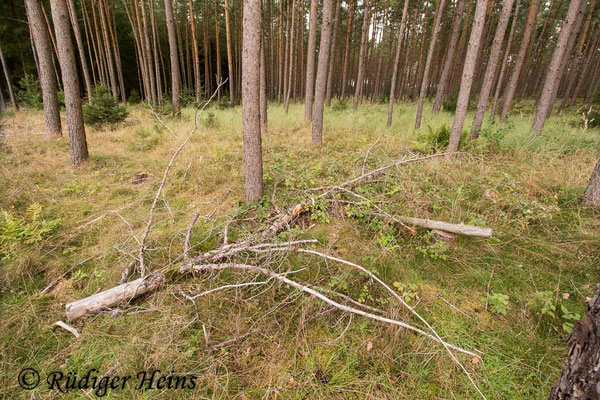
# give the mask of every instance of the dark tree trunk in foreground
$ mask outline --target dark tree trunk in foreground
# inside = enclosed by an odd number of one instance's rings
[[[596,295],[587,305],[585,314],[581,321],[577,322],[567,339],[569,350],[568,356],[556,386],[551,391],[549,400],[591,400],[600,398],[600,376],[599,372],[600,366],[600,285],[598,285]]]
[[[388,108],[387,127],[391,127],[393,115],[393,110],[395,99],[396,87],[398,79],[399,68],[402,45],[406,23],[406,19],[409,1],[410,0],[404,0],[404,4],[401,22],[398,34],[398,41],[396,50],[394,63],[392,67],[393,69],[391,84],[389,104]]]
[[[502,11],[497,27],[492,46],[483,81],[483,85],[480,91],[479,99],[474,118],[471,134],[472,138],[477,138],[481,127],[486,109],[488,104],[488,100],[492,90],[493,83],[497,68],[497,64],[509,19],[514,2],[514,0],[504,0]]]
[[[84,162],[88,156],[88,152],[83,117],[78,76],[73,45],[71,40],[70,23],[66,1],[64,0],[51,0],[52,19],[53,19],[59,57],[59,61],[64,89],[65,104],[66,108],[68,133],[69,131],[71,157],[73,165],[78,165]]]
[[[305,103],[305,113],[304,117],[306,121],[310,121],[312,117],[313,107],[313,96],[315,88],[315,67],[314,69],[316,45],[317,29],[318,0],[311,0],[309,29],[307,57],[306,76]]]
[[[432,59],[441,23],[441,16],[444,11],[445,0],[438,0],[438,8],[435,14],[430,41],[430,43],[427,55],[423,77],[421,85],[416,115],[415,129],[419,129],[421,125],[422,112],[425,98],[428,90]]]
[[[5,79],[7,83],[9,95],[12,105],[15,110],[18,110],[18,106],[14,93],[12,83],[4,55],[1,46],[0,48],[0,61],[2,64],[3,71],[4,73]]]
[[[58,101],[57,94],[58,90],[56,76],[54,72],[53,57],[49,34],[44,21],[40,5],[38,0],[25,0],[29,25],[35,45],[39,67],[38,73],[40,80],[45,118],[46,132],[46,137],[54,137],[62,135]]]
[[[473,25],[468,45],[458,97],[455,115],[450,138],[447,150],[449,152],[457,152],[467,111],[473,78],[480,46],[482,33],[485,20],[486,6],[486,0],[477,0]]]
[[[555,49],[552,57],[541,93],[538,105],[531,130],[532,134],[536,135],[540,133],[551,110],[553,105],[554,95],[556,86],[559,84],[561,67],[564,58],[568,56],[567,52],[568,44],[575,21],[580,11],[584,5],[582,0],[571,0],[567,14],[562,24],[561,29]]]
[[[584,194],[583,199],[583,203],[588,206],[600,206],[600,160],[599,160],[593,172],[589,181],[588,186]]]
[[[329,61],[329,51],[331,35],[332,0],[324,0],[322,13],[323,13],[322,21],[317,74],[316,79],[316,83],[314,107],[312,131],[312,144],[322,144],[323,116],[327,76]]]
[[[178,55],[177,42],[174,22],[172,5],[171,0],[164,0],[165,6],[165,12],[168,35],[169,42],[171,74],[172,92],[172,103],[173,111],[172,109],[173,116],[178,116],[180,112],[180,95],[181,91],[180,74]]]
[[[260,95],[260,57],[261,35],[261,0],[248,0],[244,2],[243,19],[242,69],[242,100],[243,142],[245,185],[245,201],[257,201],[263,194],[263,178],[259,101]]]

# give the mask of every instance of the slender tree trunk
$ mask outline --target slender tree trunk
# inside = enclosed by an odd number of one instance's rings
[[[59,54],[59,60],[65,94],[65,102],[67,118],[67,125],[69,133],[72,164],[76,166],[84,162],[88,156],[88,152],[83,117],[78,76],[73,45],[71,39],[70,24],[66,1],[64,0],[52,0],[50,1]]]
[[[113,96],[116,100],[118,97],[118,89],[116,77],[116,72],[114,66],[113,55],[108,34],[108,30],[107,25],[108,21],[108,17],[106,13],[106,8],[102,0],[99,0],[98,7],[99,8],[102,34],[104,41],[104,48],[105,50],[111,87]]]
[[[512,44],[515,30],[517,24],[517,20],[520,7],[520,0],[517,1],[511,25],[511,29],[509,35],[501,68],[496,86],[493,103],[490,114],[490,121],[494,121],[496,113],[500,93],[503,87],[504,77],[506,69],[508,63],[508,59],[511,53]]]
[[[321,32],[321,36],[319,48],[319,54],[316,81],[315,97],[312,130],[312,144],[321,144],[323,131],[323,117],[325,96],[327,75],[327,71],[329,64],[329,51],[331,36],[332,0],[323,0]]]
[[[308,49],[307,56],[306,77],[305,100],[305,108],[304,119],[309,122],[312,118],[313,106],[313,95],[315,88],[315,68],[314,66],[315,60],[317,29],[318,0],[311,0],[310,5],[309,31],[308,40]]]
[[[416,116],[415,129],[419,129],[421,125],[422,113],[424,102],[429,85],[431,66],[434,51],[437,39],[437,36],[440,29],[441,21],[441,15],[444,11],[445,0],[438,0],[438,8],[435,14],[432,30],[432,34],[425,64],[425,68],[421,85],[419,99],[417,107]]]
[[[107,15],[109,15],[108,26],[111,39],[114,50],[115,63],[119,85],[119,89],[121,100],[124,104],[126,101],[126,97],[124,83],[121,60],[119,45],[119,41],[116,32],[116,27],[114,13],[114,9],[109,9],[107,5]]]
[[[480,92],[471,132],[471,138],[476,139],[479,135],[479,133],[487,106],[497,68],[497,64],[499,57],[506,30],[512,9],[514,0],[504,0],[503,6],[491,49],[490,54],[483,81],[483,85]]]
[[[586,311],[582,319],[576,323],[572,331],[567,338],[567,344],[569,348],[569,352],[558,381],[551,391],[548,400],[587,400],[600,398],[598,367],[600,363],[600,336],[599,332],[600,320],[600,286],[599,284],[595,295],[587,304]],[[595,178],[600,179],[600,173]],[[595,205],[599,203],[597,198]],[[595,173],[599,170],[597,166]]]
[[[214,0],[214,5],[215,27],[215,36],[216,58],[216,75],[217,85],[221,84],[222,76],[221,62],[220,45],[220,15],[218,9],[218,4],[217,0]],[[218,100],[220,103],[222,96],[222,91],[219,86],[217,94]]]
[[[345,98],[345,93],[347,85],[347,79],[350,50],[350,44],[353,25],[354,15],[354,7],[357,0],[348,0],[350,4],[349,5],[348,18],[345,45],[343,64],[341,83],[341,90],[340,97],[343,101]]]
[[[440,110],[450,76],[451,68],[453,65],[458,41],[461,29],[462,16],[465,4],[465,0],[458,0],[455,11],[455,17],[452,26],[452,31],[442,70],[442,73],[437,88],[436,94],[432,111],[437,114]],[[464,23],[467,25],[468,21]]]
[[[329,63],[327,80],[326,95],[326,106],[331,106],[331,101],[333,93],[333,72],[335,68],[335,64],[337,40],[337,34],[339,29],[340,15],[340,8],[341,0],[336,0],[336,6],[335,19],[332,36]]]
[[[586,59],[582,68],[582,75],[578,77],[577,85],[574,91],[570,103],[570,107],[574,104],[577,98],[581,93],[584,85],[589,82],[586,78],[590,75],[590,64],[592,63],[593,57],[596,54],[598,46],[600,45],[600,35],[597,31],[596,34],[591,36],[596,38],[591,44],[588,49],[588,53]]]
[[[87,63],[85,55],[82,37],[79,24],[77,17],[74,1],[72,0],[68,0],[67,5],[69,9],[69,13],[76,41],[81,66],[84,78],[84,82],[87,96],[89,104],[92,104],[92,100],[91,96],[92,92],[92,85]]]
[[[500,120],[504,122],[511,109],[513,99],[516,91],[519,78],[531,37],[535,23],[536,16],[539,5],[539,0],[531,0],[527,19],[519,52],[516,59],[515,66],[505,91],[502,110]]]
[[[57,137],[62,135],[58,101],[57,94],[57,84],[52,61],[52,53],[49,35],[44,22],[40,5],[38,0],[25,0],[28,22],[34,40],[38,58],[39,66],[38,74],[39,74],[43,100],[43,105],[45,114],[46,134],[47,137]]]
[[[260,57],[262,13],[261,6],[261,0],[247,0],[244,5],[243,17],[242,76],[242,99],[243,141],[245,185],[245,201],[257,201],[263,194],[263,176],[259,102],[260,94]]]
[[[159,99],[157,93],[157,81],[155,75],[153,71],[152,60],[152,55],[148,31],[144,0],[141,0],[142,30],[142,37],[144,45],[146,62],[146,68],[149,84],[150,93],[150,97],[152,102],[152,106],[155,107],[159,104]],[[172,10],[171,13],[172,16]]]
[[[170,62],[171,76],[173,117],[177,117],[180,113],[180,97],[181,93],[180,72],[176,34],[171,0],[164,0],[165,8],[165,13],[169,44]]]
[[[449,142],[447,152],[457,152],[461,136],[465,117],[467,112],[472,83],[476,66],[476,61],[479,51],[485,21],[486,5],[486,0],[477,0],[476,5],[474,19],[469,41],[457,102],[456,110]]]
[[[229,81],[228,84],[230,91],[230,96],[231,104],[234,105],[236,104],[235,95],[235,86],[233,76],[234,78],[233,59],[231,39],[230,17],[229,4],[229,0],[225,0],[225,7],[226,29],[227,52],[228,62],[228,77]]]
[[[204,85],[207,97],[211,91],[212,92],[211,84],[210,71],[209,54],[210,50],[209,37],[209,32],[208,28],[210,17],[207,8],[203,8],[203,18],[202,22],[203,32],[203,43],[204,65],[204,73],[205,85]]]
[[[200,104],[201,98],[201,82],[200,67],[199,52],[196,31],[196,23],[193,5],[193,0],[188,0],[190,18],[192,41],[192,45],[193,67],[194,78],[195,100],[196,104]],[[227,14],[227,21],[228,19],[228,12]],[[232,98],[233,101],[233,95]]]
[[[361,39],[361,43],[359,53],[358,64],[358,68],[355,93],[353,103],[353,109],[357,110],[362,93],[364,76],[365,60],[365,54],[367,45],[368,37],[368,31],[370,19],[369,10],[370,5],[369,0],[365,0],[364,5],[364,12]]]
[[[260,110],[261,132],[266,132],[268,126],[267,103],[266,73],[265,43],[264,36],[261,40],[261,47],[260,74]]]
[[[404,32],[405,30],[408,6],[409,4],[409,0],[404,0],[404,6],[402,14],[402,17],[398,34],[398,40],[393,68],[391,84],[389,104],[388,108],[387,127],[390,127],[392,122],[396,88],[398,77],[400,59]]]
[[[555,89],[559,83],[561,64],[567,50],[569,40],[572,34],[572,30],[579,13],[583,13],[584,3],[585,0],[571,0],[567,14],[563,21],[558,39],[548,70],[541,94],[531,130],[532,134],[537,135],[541,132],[545,122],[552,109]]]
[[[15,110],[19,109],[13,89],[12,83],[6,62],[1,46],[0,49],[0,60],[2,64],[4,74],[8,89],[9,95],[11,102],[12,105]]]
[[[280,106],[282,100],[284,76],[284,37],[283,33],[284,21],[284,5],[283,0],[278,1],[279,10],[278,33],[278,87],[277,102]]]
[[[296,0],[292,0],[291,22],[291,26],[289,32],[289,54],[288,58],[289,62],[289,71],[287,75],[288,80],[287,87],[287,91],[285,101],[285,113],[288,114],[290,98],[292,91],[293,72],[294,60],[294,27],[296,7]]]

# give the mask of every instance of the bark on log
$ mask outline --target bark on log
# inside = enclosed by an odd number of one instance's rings
[[[600,399],[600,285],[598,285],[596,296],[588,303],[585,315],[582,320],[576,323],[573,330],[567,339],[569,350],[568,356],[556,386],[551,391],[549,400],[569,399],[574,400],[587,400]]]
[[[115,306],[124,301],[129,301],[137,297],[157,289],[164,282],[164,276],[158,272],[147,276],[112,288],[95,294],[86,298],[70,303],[66,305],[66,317],[68,321],[76,320],[91,314],[97,313],[101,311]]]

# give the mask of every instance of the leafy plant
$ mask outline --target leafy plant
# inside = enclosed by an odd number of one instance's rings
[[[407,303],[411,302],[418,299],[418,286],[413,283],[405,285],[400,282],[394,282],[393,285]]]
[[[330,223],[330,219],[326,211],[327,210],[326,205],[317,202],[312,206],[311,213],[311,220],[316,221],[327,224]]]
[[[33,108],[38,109],[42,109],[43,103],[40,81],[31,74],[26,73],[20,80],[19,85],[21,89],[19,92],[19,96],[23,101],[27,105]]]
[[[443,241],[439,241],[435,239],[433,231],[428,231],[422,238],[426,244],[416,246],[416,248],[421,254],[431,259],[436,260],[445,260],[449,257],[447,254],[449,250],[447,243]]]
[[[538,291],[533,294],[533,299],[528,302],[529,305],[533,312],[538,312],[543,316],[547,316],[556,322],[560,323],[563,329],[566,333],[570,333],[572,331],[575,322],[581,319],[581,315],[568,309],[566,305],[555,299],[552,291]]]
[[[580,314],[571,311],[565,306],[562,303],[560,306],[563,321],[562,326],[563,330],[567,333],[569,333],[572,331],[575,322],[580,320],[581,318]]]
[[[141,102],[141,98],[139,93],[136,89],[132,89],[128,98],[128,103],[131,104],[137,104]]]
[[[41,217],[42,207],[37,203],[33,203],[27,209],[24,217],[20,217],[9,211],[2,211],[2,218],[0,221],[0,259],[5,260],[11,260],[17,253],[20,245],[31,245],[45,237],[52,232],[59,226],[60,220],[58,219],[46,220]]]
[[[496,293],[490,294],[488,296],[481,299],[484,303],[488,304],[492,313],[499,314],[506,316],[507,312],[510,308],[509,301],[509,296],[501,293]]]
[[[110,90],[107,86],[99,85],[94,88],[92,95],[92,105],[86,103],[83,108],[84,119],[87,124],[94,125],[114,124],[122,121],[128,116],[128,111],[123,107],[118,106],[116,101],[112,95]]]
[[[348,106],[348,104],[344,101],[337,101],[332,104],[332,111],[337,112],[341,112],[347,110]]]
[[[208,111],[206,116],[202,121],[202,125],[206,128],[214,128],[218,127],[219,124],[217,119],[214,113],[210,111]]]

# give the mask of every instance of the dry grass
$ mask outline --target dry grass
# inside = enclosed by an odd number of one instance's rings
[[[91,160],[79,169],[69,168],[68,139],[48,141],[43,136],[43,114],[26,110],[5,118],[7,140],[0,153],[0,209],[21,218],[32,203],[40,203],[45,221],[60,221],[57,229],[30,244],[18,244],[12,258],[1,261],[0,397],[13,398],[52,398],[56,394],[43,387],[28,393],[17,386],[16,376],[23,367],[34,367],[45,373],[55,370],[83,372],[92,367],[125,375],[152,368],[198,375],[198,387],[192,391],[118,391],[109,392],[110,398],[423,398],[476,398],[476,393],[440,347],[419,336],[333,311],[319,302],[274,283],[219,292],[190,303],[180,293],[195,293],[225,284],[263,278],[228,272],[186,280],[167,269],[168,287],[123,309],[119,315],[102,315],[74,324],[83,336],[78,341],[64,331],[51,331],[52,322],[64,318],[64,304],[115,285],[136,246],[124,218],[138,235],[143,229],[152,197],[168,159],[191,125],[192,109],[186,109],[180,121],[164,121],[176,134],[175,138],[142,106],[131,108],[127,122],[112,129],[87,130]],[[492,226],[496,236],[491,241],[461,238],[438,248],[424,231],[409,236],[377,220],[349,217],[346,207],[304,225],[288,235],[318,238],[323,249],[372,268],[388,283],[412,284],[418,296],[416,307],[450,341],[485,352],[479,365],[463,359],[487,398],[544,398],[557,375],[565,349],[561,319],[543,315],[529,304],[534,292],[551,291],[554,301],[580,313],[598,277],[598,213],[582,208],[578,201],[597,157],[598,131],[583,131],[570,125],[576,116],[553,117],[542,139],[529,138],[530,114],[513,116],[507,128],[489,126],[480,143],[458,156],[399,168],[380,181],[361,187],[361,194],[399,214]],[[327,111],[324,147],[311,148],[309,130],[302,120],[302,105],[291,105],[289,115],[273,104],[270,109],[269,130],[263,137],[268,200],[276,186],[276,205],[286,207],[303,196],[306,188],[339,182],[360,172],[367,149],[379,138],[367,162],[367,169],[395,159],[409,148],[422,148],[429,124],[433,130],[451,122],[451,114],[424,115],[424,129],[413,133],[414,107],[405,103],[399,107],[392,129],[385,128],[385,106],[364,106],[358,111]],[[234,215],[239,219],[231,227],[231,240],[260,225],[270,216],[267,202],[240,209],[243,192],[240,109],[210,109],[216,124],[200,130],[174,165],[150,238],[148,260],[151,271],[178,263],[187,224],[196,208],[202,216],[192,234],[193,251],[208,250],[220,242],[224,221]],[[410,321],[408,314],[390,305],[387,296],[364,277],[336,265],[303,255],[283,256],[268,260],[275,269],[305,269],[294,275],[297,280],[339,290]],[[481,300],[488,292],[510,295],[508,315],[493,314]],[[133,184],[133,175],[144,171],[150,178],[141,184]],[[49,283],[64,276],[49,294],[39,294]],[[222,347],[213,347],[238,335],[241,339]],[[75,390],[68,398],[91,397]]]

